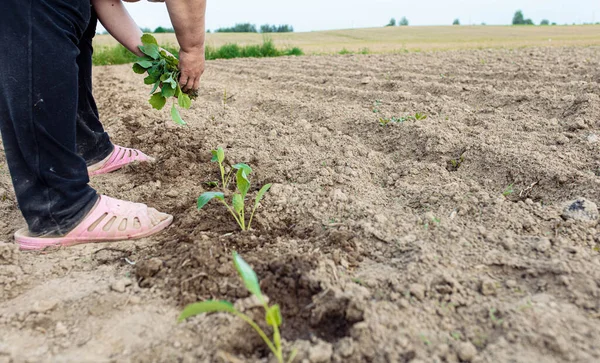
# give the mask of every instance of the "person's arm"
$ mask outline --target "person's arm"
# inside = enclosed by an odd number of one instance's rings
[[[180,48],[180,61],[179,66],[181,73],[179,81],[181,86],[184,91],[199,89],[200,78],[204,71],[205,63],[205,22],[206,0],[166,0],[167,7],[176,35]]]
[[[143,56],[143,53],[139,50],[138,46],[142,45],[141,40],[142,32],[133,20],[124,6],[121,0],[90,0],[98,16],[98,18],[107,31],[120,43],[130,51],[139,56]],[[124,0],[130,2],[136,2],[131,0]]]

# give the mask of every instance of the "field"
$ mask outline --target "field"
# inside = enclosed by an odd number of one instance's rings
[[[12,233],[22,225],[2,153],[0,157],[0,242],[0,288],[0,362],[272,362],[262,341],[242,322],[228,315],[214,314],[175,323],[184,304],[209,298],[228,299],[258,318],[262,317],[238,279],[230,258],[235,249],[254,267],[270,300],[282,306],[284,343],[299,350],[297,362],[587,362],[600,361],[600,229],[597,212],[586,203],[564,204],[580,197],[600,204],[600,48],[583,46],[595,42],[598,27],[546,27],[543,31],[558,31],[551,45],[565,41],[569,46],[542,47],[542,28],[503,28],[497,33],[447,43],[439,36],[443,48],[479,47],[485,44],[495,49],[457,49],[440,52],[220,60],[208,62],[199,97],[189,111],[181,111],[189,127],[174,126],[168,113],[153,111],[147,103],[149,90],[127,65],[95,68],[95,94],[105,124],[115,143],[140,149],[158,158],[157,164],[131,166],[117,173],[92,179],[92,185],[105,195],[148,203],[175,216],[174,225],[161,235],[133,243],[100,244],[20,254],[12,243]],[[230,161],[251,164],[253,186],[275,183],[258,212],[254,231],[240,233],[222,205],[212,203],[198,212],[195,199],[220,177],[209,150],[222,145]],[[374,51],[394,49],[400,44],[344,43],[332,34],[331,50],[368,47]],[[488,43],[487,36],[509,37],[511,32],[530,32],[532,37]],[[440,43],[417,40],[405,43],[405,48],[426,50]],[[300,45],[305,51],[326,52],[314,43]],[[294,47],[307,35],[296,35]],[[538,47],[509,49],[533,43]]]
[[[575,26],[458,26],[424,27],[396,27],[340,30],[298,33],[268,34],[278,47],[285,48],[300,47],[306,54],[330,54],[345,50],[355,52],[367,51],[371,53],[380,53],[485,48],[514,48],[536,46],[579,46],[596,45],[600,43],[600,25],[595,25]],[[248,34],[214,33],[207,35],[207,44],[216,47],[231,43],[236,43],[242,45],[263,43],[263,34]],[[98,35],[95,40],[95,45],[104,46],[117,44],[110,35]],[[161,44],[176,44],[175,34],[155,34]]]

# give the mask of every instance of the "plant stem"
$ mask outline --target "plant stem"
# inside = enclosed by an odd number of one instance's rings
[[[235,169],[231,168],[230,172],[228,174],[226,179],[225,180],[223,188],[224,190],[227,189],[232,172]]]
[[[232,208],[223,200],[220,201],[227,207],[227,208],[238,224],[242,230],[245,230],[244,227],[236,215],[236,214]]]
[[[253,218],[254,215],[259,203],[256,203],[252,211],[251,215],[248,225],[248,227],[246,228],[250,229],[251,227],[251,225]]]
[[[219,167],[220,169],[222,182],[224,191],[225,191],[226,187],[225,180],[225,171],[223,166],[221,162],[219,162]]]
[[[251,326],[261,337],[270,349],[275,355],[278,360],[278,362],[283,363],[283,359],[280,353],[275,347],[271,341],[264,332],[251,318],[244,314],[238,311],[234,311],[233,314],[237,316],[243,320]]]

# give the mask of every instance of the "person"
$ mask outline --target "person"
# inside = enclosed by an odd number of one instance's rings
[[[140,151],[114,145],[100,123],[92,92],[92,43],[98,19],[113,36],[129,50],[139,55],[141,32],[127,12],[121,0],[66,0],[1,0],[0,5],[0,40],[3,47],[0,57],[3,74],[0,80],[0,132],[18,204],[28,226],[16,232],[15,239],[22,249],[35,250],[51,246],[67,246],[82,243],[137,239],[155,234],[172,224],[173,217],[143,204],[120,200],[98,194],[89,184],[89,177],[112,172],[132,162],[153,162],[152,158]],[[197,89],[204,69],[204,44],[206,0],[165,0],[180,48],[180,83],[183,90]]]

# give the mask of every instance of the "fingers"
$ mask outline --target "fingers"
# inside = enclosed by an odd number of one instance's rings
[[[187,92],[187,84],[189,81],[189,77],[186,75],[181,73],[179,81],[181,89],[185,92],[186,90]]]

